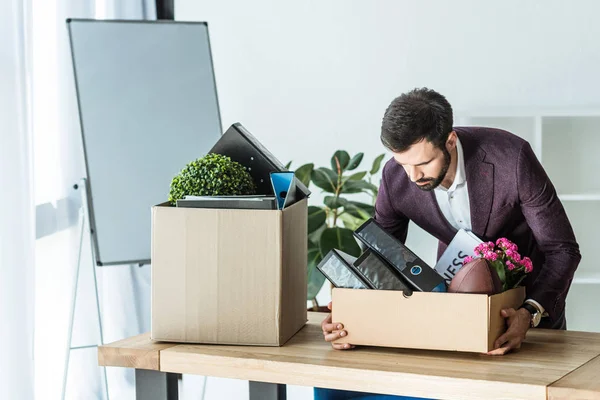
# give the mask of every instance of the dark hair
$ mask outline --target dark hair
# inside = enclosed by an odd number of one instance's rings
[[[444,96],[428,88],[417,88],[394,99],[385,112],[382,123],[381,140],[384,146],[394,152],[401,152],[406,150],[414,144],[425,139],[441,149],[453,128],[453,114],[451,105]]]

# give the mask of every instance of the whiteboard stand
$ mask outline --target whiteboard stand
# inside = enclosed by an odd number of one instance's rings
[[[98,285],[96,266],[94,254],[94,246],[92,236],[93,232],[90,231],[88,203],[87,198],[88,183],[86,178],[82,178],[79,184],[73,185],[76,190],[81,190],[82,195],[82,206],[79,212],[80,230],[80,234],[77,263],[76,271],[74,276],[74,280],[71,305],[66,354],[63,376],[62,394],[61,399],[65,399],[70,357],[71,351],[97,347],[104,344]],[[94,284],[95,301],[97,309],[98,325],[100,342],[97,344],[73,347],[72,344],[72,338],[76,306],[79,277],[81,269],[83,242],[86,231],[90,240],[91,247],[93,276]],[[109,400],[108,383],[106,371],[106,367],[102,367],[104,378],[104,386],[107,400]]]

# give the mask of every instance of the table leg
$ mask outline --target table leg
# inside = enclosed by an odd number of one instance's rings
[[[286,385],[282,384],[266,383],[262,382],[250,381],[249,384],[249,400],[286,400]]]
[[[152,370],[136,369],[135,371],[136,393],[136,400],[178,400],[178,374],[173,373],[169,373]]]

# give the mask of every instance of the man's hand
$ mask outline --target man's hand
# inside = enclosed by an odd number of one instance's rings
[[[330,313],[325,320],[321,324],[323,332],[324,337],[327,342],[332,342],[339,338],[347,335],[347,331],[343,330],[343,324],[339,323],[332,323],[332,314]],[[332,343],[332,348],[339,350],[344,350],[354,348],[355,346],[348,344],[340,344]],[[333,309],[331,301],[328,305],[329,310]]]
[[[494,349],[486,354],[488,355],[504,355],[509,351],[515,349],[519,349],[531,325],[531,314],[527,310],[522,308],[517,310],[512,308],[508,309],[503,309],[500,314],[507,319],[508,328],[506,332],[497,339],[494,344]]]

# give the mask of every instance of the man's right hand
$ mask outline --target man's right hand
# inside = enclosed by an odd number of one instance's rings
[[[332,342],[338,339],[347,335],[347,332],[343,328],[343,324],[339,323],[332,323],[332,315],[333,314],[329,313],[326,319],[321,324],[325,341]],[[339,350],[345,350],[354,348],[355,346],[348,344],[342,344],[332,343],[332,348]],[[331,301],[328,305],[329,310],[333,309]]]

